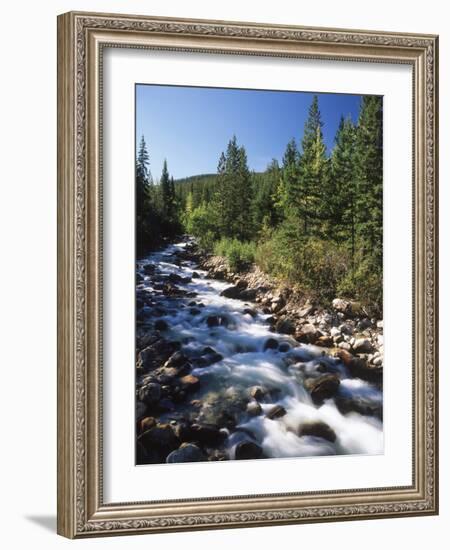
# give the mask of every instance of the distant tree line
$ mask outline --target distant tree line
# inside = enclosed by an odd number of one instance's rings
[[[149,156],[143,137],[138,151],[136,172],[137,236],[138,250],[142,252],[160,242],[162,237],[185,231],[195,236],[203,248],[227,256],[234,270],[243,269],[255,262],[265,271],[295,285],[316,300],[328,300],[338,295],[358,299],[380,312],[382,305],[382,228],[383,224],[382,197],[383,166],[382,151],[382,99],[376,96],[363,96],[356,125],[350,118],[341,118],[332,149],[328,154],[323,135],[323,125],[317,96],[313,97],[301,138],[298,142],[294,139],[288,142],[281,165],[274,159],[264,172],[256,173],[249,170],[245,148],[233,136],[218,160],[217,173],[195,176],[174,182],[170,176],[165,162],[159,183],[154,185],[149,170]]]

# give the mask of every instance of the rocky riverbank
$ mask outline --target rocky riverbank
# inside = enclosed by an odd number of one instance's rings
[[[230,269],[226,258],[215,256],[202,256],[199,264],[207,273],[207,277],[229,281],[231,286],[223,291],[224,296],[253,302],[262,308],[263,312],[271,315],[268,320],[275,332],[291,335],[300,343],[318,346],[339,357],[361,378],[374,381],[382,380],[383,358],[383,320],[370,318],[358,302],[340,298],[335,298],[328,308],[318,306],[310,302],[299,292],[274,280],[255,266],[242,273],[235,273]]]
[[[136,276],[136,425],[137,444],[136,459],[138,464],[341,454],[379,453],[382,447],[382,325],[369,318],[353,303],[337,299],[328,311],[305,302],[293,291],[277,284],[255,268],[245,273],[232,274],[223,258],[203,257],[192,240],[186,239],[178,244],[170,245],[138,262]]]

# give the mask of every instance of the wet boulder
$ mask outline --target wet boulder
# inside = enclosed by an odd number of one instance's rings
[[[363,379],[364,380],[377,383],[381,382],[383,375],[383,368],[382,363],[378,364],[369,364],[367,360],[362,358],[353,356],[351,353],[345,350],[340,350],[335,354],[347,368],[351,376]]]
[[[170,273],[168,277],[168,280],[173,283],[177,284],[178,283],[182,283],[184,279],[183,278],[183,277],[175,273]]]
[[[275,325],[275,330],[280,333],[282,334],[286,334],[291,335],[295,333],[296,329],[296,328],[295,324],[293,320],[287,317],[278,320]]]
[[[325,422],[319,421],[314,421],[312,422],[307,422],[300,425],[298,432],[298,437],[306,436],[310,436],[319,437],[331,442],[334,443],[336,439],[336,435],[334,431]]]
[[[194,423],[192,424],[184,423],[178,425],[176,428],[176,432],[179,439],[184,442],[197,442],[202,445],[210,445],[212,446],[220,444],[227,438],[226,433],[221,431],[217,425],[204,423]]]
[[[255,301],[257,297],[258,293],[258,289],[254,288],[246,288],[240,292],[239,299],[245,301]]]
[[[320,347],[332,347],[334,343],[333,339],[332,337],[327,335],[322,335],[324,336],[320,336],[314,344]]]
[[[231,386],[217,391],[211,391],[202,397],[200,409],[196,417],[195,422],[203,424],[214,425],[220,428],[234,429],[246,408],[248,401],[248,397],[244,390]]]
[[[248,392],[250,397],[258,401],[262,400],[269,392],[268,388],[266,388],[262,386],[254,386],[249,388]]]
[[[143,272],[147,275],[153,275],[156,270],[156,266],[153,264],[147,264],[143,266]]]
[[[162,368],[179,368],[186,364],[187,360],[187,358],[182,352],[178,350],[173,353],[167,360],[164,364]]]
[[[353,351],[358,354],[363,353],[371,354],[375,349],[369,339],[365,338],[357,338],[353,344]]]
[[[286,415],[287,413],[286,409],[283,406],[279,405],[275,405],[266,413],[266,417],[272,420],[274,420],[282,417]]]
[[[382,403],[372,402],[359,397],[350,397],[338,395],[335,399],[336,405],[341,414],[345,415],[353,412],[366,416],[373,416],[382,420],[383,414]]]
[[[291,348],[290,344],[287,342],[283,342],[279,344],[278,350],[282,353],[287,353]]]
[[[140,419],[138,423],[139,431],[143,432],[155,426],[156,425],[156,421],[154,417],[151,417],[147,416],[145,417]]]
[[[163,332],[163,331],[167,331],[169,327],[167,322],[166,321],[162,319],[159,319],[155,321],[154,326],[155,330]]]
[[[196,359],[195,363],[197,367],[205,367],[210,366],[218,362],[222,361],[223,357],[220,353],[218,353],[213,350],[212,352],[204,355]]]
[[[146,404],[148,406],[152,406],[157,404],[161,397],[161,385],[155,382],[151,382],[141,387],[138,391],[138,396],[139,400]]]
[[[137,363],[137,367],[145,372],[159,368],[175,351],[179,349],[180,344],[176,342],[168,342],[159,337],[157,337],[145,348],[138,353]]]
[[[310,392],[314,404],[320,405],[327,399],[334,397],[339,389],[340,384],[340,380],[338,376],[334,374],[326,374],[315,379],[310,379],[304,384]]]
[[[220,294],[222,296],[227,298],[236,299],[240,299],[241,297],[242,291],[243,291],[247,288],[247,284],[244,280],[239,280],[236,285],[231,286],[224,289]]]
[[[310,324],[305,324],[298,328],[295,332],[295,338],[298,342],[308,344],[315,344],[317,340],[321,335],[320,331],[318,331],[314,325]]]
[[[152,461],[159,462],[164,462],[168,454],[179,447],[180,442],[171,425],[167,424],[158,424],[138,436],[138,442],[145,449],[146,453],[152,456]]]
[[[247,404],[246,411],[250,416],[259,416],[262,412],[262,408],[260,404],[255,400],[252,400]]]
[[[209,328],[217,327],[221,326],[226,327],[229,325],[229,321],[227,317],[223,315],[211,315],[207,317],[206,322]]]
[[[175,463],[198,462],[207,460],[206,457],[199,447],[194,444],[190,443],[183,443],[179,448],[173,451],[167,456],[166,461],[168,463]]]
[[[182,390],[186,392],[193,392],[197,390],[200,386],[200,379],[191,374],[189,374],[184,376],[179,380]]]
[[[278,348],[278,342],[276,339],[272,338],[268,338],[265,342],[263,348],[264,351],[272,349],[273,350],[279,349]]]
[[[257,459],[262,458],[263,454],[263,449],[259,445],[254,442],[250,441],[242,441],[236,445],[235,452],[235,459],[240,460]]]

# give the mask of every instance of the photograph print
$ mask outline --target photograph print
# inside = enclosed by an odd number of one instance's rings
[[[151,464],[383,454],[383,100],[381,96],[137,84],[135,88],[135,213],[136,275],[135,302],[136,465]]]

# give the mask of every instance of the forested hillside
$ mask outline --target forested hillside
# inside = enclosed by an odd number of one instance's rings
[[[252,172],[249,168],[245,146],[232,136],[217,161],[217,173],[194,176],[176,181],[170,176],[170,165],[165,161],[160,180],[154,183],[150,170],[151,153],[142,137],[136,159],[136,179],[137,253],[142,255],[161,243],[162,239],[185,232],[194,236],[204,250],[227,257],[233,269],[242,270],[255,263],[268,273],[295,285],[313,299],[324,302],[338,296],[355,298],[381,311],[382,303],[382,101],[380,97],[366,96],[362,98],[358,121],[342,118],[331,151],[327,151],[323,136],[323,124],[316,95],[310,106],[306,125],[287,145],[281,163],[274,159],[263,173]]]

